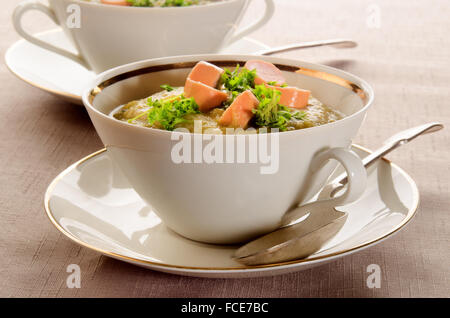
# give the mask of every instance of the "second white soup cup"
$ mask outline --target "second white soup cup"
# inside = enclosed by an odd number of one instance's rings
[[[250,0],[229,0],[217,1],[209,4],[184,7],[138,7],[107,5],[78,0],[47,0],[50,4],[46,5],[37,0],[29,0],[17,5],[13,15],[13,22],[16,30],[23,38],[43,48],[71,59],[98,73],[119,65],[145,59],[186,54],[215,53],[224,47],[242,38],[262,26],[270,19],[274,12],[274,5],[273,0],[265,0],[266,7],[265,11],[257,21],[250,21],[244,29],[238,30],[237,26],[241,20]],[[70,52],[57,47],[38,38],[24,30],[22,23],[23,15],[30,10],[38,10],[49,16],[53,21],[63,29],[65,34],[75,47],[78,53]]]

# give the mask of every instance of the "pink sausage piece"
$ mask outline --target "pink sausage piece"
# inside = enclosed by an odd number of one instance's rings
[[[246,128],[249,122],[254,115],[252,110],[258,107],[259,103],[258,99],[254,95],[249,89],[240,94],[236,98],[233,102],[226,110],[222,115],[219,121],[221,125],[237,128]]]
[[[185,84],[184,91],[184,96],[188,98],[192,97],[198,105],[201,112],[207,112],[216,107],[220,106],[228,97],[226,93],[204,84],[200,82],[194,81],[190,79],[187,79]]]
[[[282,85],[286,82],[281,72],[276,66],[271,63],[265,61],[259,60],[248,60],[243,67],[249,70],[256,70],[255,85],[259,85],[271,82],[276,82],[277,86]]]
[[[101,3],[111,5],[129,6],[130,6],[130,2],[129,4],[126,0],[101,0]]]
[[[311,92],[308,90],[301,89],[296,87],[279,87],[271,86],[282,93],[280,99],[279,104],[289,107],[298,109],[305,108],[308,104],[309,97]]]
[[[204,61],[201,61],[197,63],[188,76],[188,79],[195,81],[200,82],[206,85],[216,88],[219,82],[221,76],[224,70],[214,65]]]

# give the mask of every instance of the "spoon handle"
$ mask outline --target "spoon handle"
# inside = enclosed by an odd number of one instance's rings
[[[376,161],[392,151],[397,148],[409,142],[419,136],[425,134],[435,132],[442,129],[444,127],[441,123],[432,122],[434,123],[429,123],[404,130],[398,133],[386,140],[383,146],[373,152],[362,160],[364,167],[367,168],[371,166]],[[347,183],[347,177],[345,173],[343,173],[334,180],[333,183],[344,185]]]
[[[352,48],[357,46],[357,43],[355,41],[347,39],[332,39],[328,40],[325,40],[306,42],[299,43],[282,46],[267,49],[257,52],[257,54],[262,55],[271,55],[277,53],[284,52],[297,49],[309,48],[323,46],[327,46],[329,45],[334,46],[337,48]]]

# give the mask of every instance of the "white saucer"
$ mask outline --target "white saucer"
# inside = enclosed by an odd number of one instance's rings
[[[273,275],[303,270],[319,264],[325,263],[376,244],[397,232],[413,217],[418,206],[419,196],[415,183],[402,169],[386,160],[381,160],[368,171],[368,186],[362,198],[356,202],[340,209],[349,212],[347,222],[338,234],[318,252],[305,259],[283,263],[254,267],[243,266],[233,261],[231,257],[236,247],[205,244],[188,240],[169,230],[133,190],[120,172],[114,167],[105,150],[101,150],[72,165],[55,178],[48,188],[45,197],[45,208],[48,216],[57,229],[77,243],[111,257],[154,270],[183,275],[205,277],[248,277]],[[358,146],[352,147],[362,158],[370,152]]]
[[[82,105],[81,96],[83,90],[89,81],[95,77],[95,73],[89,71],[75,62],[71,60],[41,48],[24,40],[19,40],[8,49],[5,55],[6,64],[10,71],[18,77],[29,84],[76,104]],[[251,38],[244,38],[224,49],[221,53],[234,53],[241,54],[254,53],[269,47]],[[39,38],[46,41],[75,53],[75,50],[61,29],[57,29],[48,31],[35,35]]]

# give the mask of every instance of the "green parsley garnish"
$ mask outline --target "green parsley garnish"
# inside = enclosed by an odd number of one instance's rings
[[[198,4],[199,1],[197,0],[165,0],[164,5],[163,3],[162,7],[171,7],[176,6],[181,7],[194,5]]]
[[[189,114],[193,114],[200,113],[197,103],[195,102],[193,98],[186,98],[182,95],[165,99],[157,100],[153,100],[151,97],[147,99],[147,104],[150,108],[150,109],[127,121],[132,124],[136,120],[146,115],[149,126],[160,126],[160,127],[170,131],[174,130],[177,125],[188,121],[184,117]]]
[[[279,103],[281,92],[273,88],[267,87],[264,85],[257,85],[252,91],[260,102],[257,108],[253,110],[255,117],[255,122],[257,125],[262,127],[277,128],[281,131],[286,131],[288,122],[293,118],[300,120],[304,119],[305,113],[298,111],[293,112],[287,107],[280,104]]]
[[[225,88],[230,91],[240,93],[244,92],[246,90],[254,88],[254,82],[256,75],[256,70],[240,69],[238,64],[234,71],[230,71],[229,69],[225,68],[223,73],[221,76],[221,80]]]
[[[289,86],[285,83],[280,85],[275,81],[271,81],[266,83],[269,85],[274,86],[286,87]]]
[[[148,123],[153,126],[154,124],[161,126],[165,129],[170,131],[174,130],[176,125],[183,123],[187,121],[184,117],[185,115],[192,114],[200,113],[197,103],[195,102],[193,98],[185,98],[182,94],[179,98],[173,98],[165,100],[158,100],[154,101],[150,97],[146,103],[151,107],[148,113]]]
[[[231,94],[231,98],[224,104],[225,107],[229,106],[239,94],[249,89],[254,89],[254,82],[256,75],[256,71],[254,70],[240,69],[239,63],[233,71],[228,70],[230,69],[225,68],[221,76],[221,82],[224,88]]]
[[[199,0],[127,0],[127,2],[133,6],[140,7],[153,7],[157,6],[166,7],[181,7],[195,5],[199,3]]]
[[[153,3],[153,1],[149,0],[127,0],[127,2],[133,6],[140,7],[150,7],[154,6]]]
[[[306,112],[304,111],[296,111],[291,113],[293,119],[294,118],[298,120],[304,120],[306,116]]]
[[[168,92],[170,92],[174,90],[174,88],[172,86],[165,84],[164,85],[160,85],[160,88]]]

